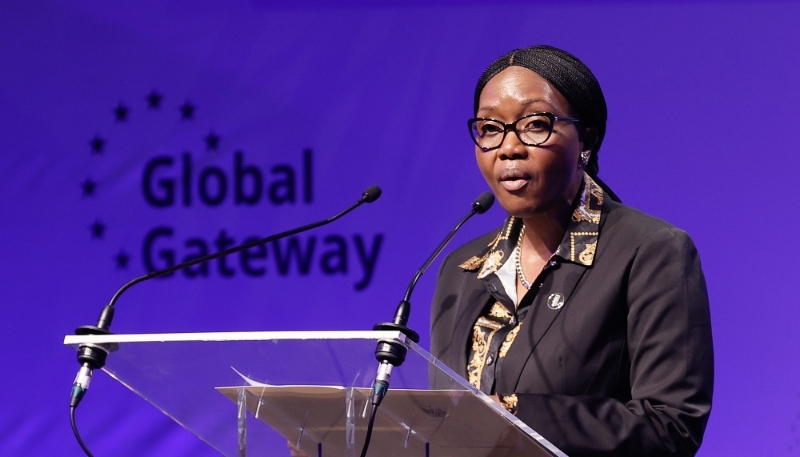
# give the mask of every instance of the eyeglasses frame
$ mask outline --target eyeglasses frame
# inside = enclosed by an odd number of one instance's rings
[[[484,117],[472,118],[467,121],[467,126],[471,137],[474,143],[484,152],[488,152],[497,149],[501,147],[509,131],[513,131],[516,135],[518,139],[523,145],[530,146],[538,146],[547,142],[552,135],[556,121],[563,121],[573,123],[580,123],[580,119],[564,116],[556,116],[552,113],[548,112],[536,112],[524,116],[511,123],[505,123],[497,119]],[[521,138],[516,126],[519,121],[534,116],[544,116],[550,119],[550,129],[546,138],[540,142],[531,144],[526,142]],[[479,145],[477,139],[473,134],[473,130],[472,125],[477,121],[490,121],[495,122],[503,126],[503,136],[500,142],[497,146],[489,148],[485,148]]]

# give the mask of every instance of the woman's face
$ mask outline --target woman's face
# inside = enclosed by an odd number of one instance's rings
[[[571,122],[555,121],[551,137],[543,144],[538,146],[525,146],[513,132],[508,132],[499,148],[486,152],[476,147],[477,162],[484,177],[503,208],[514,216],[525,218],[570,206],[579,189],[583,174],[579,162],[579,155],[583,147],[577,126]],[[536,73],[523,67],[512,66],[499,73],[490,80],[481,92],[477,117],[491,118],[507,123],[513,123],[521,117],[536,112],[550,112],[556,116],[570,116],[570,106],[564,97],[544,79]]]

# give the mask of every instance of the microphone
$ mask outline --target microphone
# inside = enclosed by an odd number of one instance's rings
[[[418,281],[431,264],[446,246],[463,224],[475,214],[483,214],[491,207],[495,199],[494,195],[490,192],[484,192],[473,202],[471,211],[453,228],[416,273],[407,289],[404,297],[397,307],[393,321],[375,324],[372,330],[393,330],[400,331],[416,343],[420,342],[418,333],[406,326],[410,315],[411,306],[410,297]],[[376,350],[376,358],[380,363],[375,381],[373,385],[372,402],[376,407],[380,404],[388,389],[392,368],[400,365],[404,362],[407,351],[405,346],[395,341],[379,341]]]
[[[124,292],[136,284],[191,266],[209,261],[289,236],[316,228],[330,223],[340,218],[364,203],[371,203],[377,200],[381,195],[382,191],[377,185],[372,185],[364,191],[358,201],[343,211],[329,218],[252,241],[159,270],[155,270],[132,280],[125,284],[115,293],[110,301],[103,309],[96,326],[81,326],[76,329],[76,335],[102,335],[111,333],[109,329],[113,319],[115,308],[115,303]],[[74,381],[70,397],[70,405],[73,409],[77,407],[88,389],[93,375],[93,371],[104,366],[108,353],[117,350],[118,346],[114,344],[84,344],[79,347],[77,359],[81,366]]]
[[[372,185],[365,190],[362,195],[357,204],[359,205],[364,202],[371,203],[375,201],[382,195],[382,191],[378,185]],[[349,208],[348,210],[345,212],[349,212]]]
[[[478,214],[482,214],[489,210],[494,203],[495,199],[494,195],[490,192],[484,192],[473,202],[472,207],[474,212]]]
[[[473,202],[471,211],[454,227],[417,272],[408,287],[404,297],[397,307],[393,321],[375,324],[372,330],[391,330],[400,331],[416,344],[420,341],[418,333],[406,326],[409,318],[411,306],[410,297],[419,279],[464,223],[475,214],[483,214],[493,205],[495,197],[491,192],[484,192]],[[373,386],[370,400],[372,408],[360,457],[366,457],[370,442],[377,410],[388,390],[393,367],[401,365],[405,360],[407,352],[406,346],[396,341],[384,340],[379,340],[375,353],[376,358],[379,362],[378,371]]]

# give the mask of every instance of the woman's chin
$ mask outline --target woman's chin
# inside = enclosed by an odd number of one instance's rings
[[[566,201],[561,204],[557,204],[557,199],[551,198],[549,199],[535,198],[528,195],[522,196],[507,194],[496,195],[498,202],[506,212],[513,216],[521,218],[537,217],[554,212],[560,214],[570,210],[570,204]]]
[[[530,199],[514,198],[500,198],[499,196],[498,201],[505,211],[513,216],[523,218],[533,216],[542,212],[541,204],[540,206],[537,202]]]

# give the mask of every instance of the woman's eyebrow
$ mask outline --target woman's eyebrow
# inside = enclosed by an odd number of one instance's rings
[[[553,106],[548,100],[541,98],[533,98],[531,99],[523,99],[520,104],[526,106],[531,105],[537,103],[545,103],[550,106]],[[489,111],[497,109],[497,104],[493,104],[491,105],[486,105],[478,107],[478,111]]]
[[[526,105],[531,105],[537,103],[544,103],[550,106],[552,106],[552,105],[548,100],[541,98],[534,98],[532,99],[528,99],[522,100],[521,104]]]

